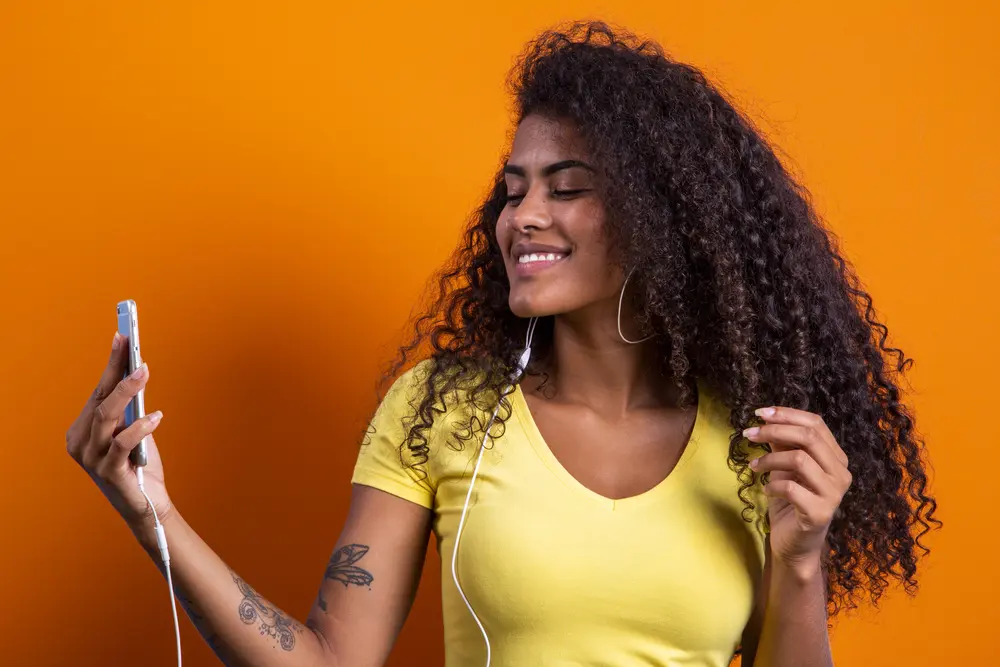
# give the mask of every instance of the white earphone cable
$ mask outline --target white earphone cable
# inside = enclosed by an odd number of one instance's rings
[[[178,667],[182,667],[181,639],[177,609],[172,580],[168,547],[164,529],[159,519],[154,505],[144,489],[144,475],[142,467],[136,467],[135,471],[139,489],[146,501],[152,513],[154,520],[154,530],[162,561],[164,565],[170,594],[176,642],[177,662]]]
[[[457,559],[460,539],[465,523],[474,486],[492,426],[499,412],[502,402],[502,398],[512,392],[525,370],[530,359],[531,345],[538,318],[531,318],[527,331],[525,347],[518,361],[518,366],[512,378],[512,382],[502,395],[492,416],[487,425],[470,481],[458,528],[456,534],[452,557],[451,567],[453,580],[458,591],[483,636],[486,648],[486,667],[490,667],[491,659],[491,647],[488,635],[484,627],[460,585],[457,573]]]
[[[456,535],[452,561],[452,575],[458,591],[483,635],[487,652],[487,667],[489,667],[491,659],[491,649],[488,636],[479,618],[475,613],[458,580],[457,571],[457,557],[459,543],[468,512],[469,504],[482,459],[489,433],[501,407],[499,402],[488,424],[479,450]],[[142,467],[135,467],[138,487],[149,507],[154,519],[154,529],[158,547],[165,570],[170,595],[176,642],[177,662],[178,667],[182,667],[181,635],[171,572],[169,552],[165,531],[160,521],[154,505],[144,488],[144,473]],[[518,361],[518,366],[511,383],[501,396],[507,396],[514,389],[515,384],[523,373],[530,359],[531,343],[538,318],[531,318],[528,327],[525,347]]]
[[[480,448],[472,475],[456,535],[451,564],[452,576],[457,589],[484,638],[487,654],[485,666],[489,667],[491,660],[491,648],[488,636],[480,620],[473,609],[458,580],[457,571],[457,559],[459,543],[464,526],[473,489],[485,448],[485,443],[500,406],[498,405],[487,427],[483,442]]]

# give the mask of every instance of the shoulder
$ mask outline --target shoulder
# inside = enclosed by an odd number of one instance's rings
[[[419,362],[396,378],[391,384],[380,404],[380,408],[399,411],[403,408],[415,409],[429,396],[433,398],[433,404],[438,408],[447,406],[451,407],[463,401],[464,393],[461,389],[468,384],[458,376],[458,372],[440,368],[439,362],[431,357]]]
[[[767,532],[766,519],[768,499],[763,490],[763,478],[749,467],[749,462],[767,452],[763,444],[751,442],[741,434],[743,425],[734,422],[733,408],[721,393],[699,380],[699,418],[703,422],[698,428],[698,452],[692,465],[697,472],[698,492],[704,497],[709,497],[718,508],[727,508],[733,517],[739,517],[742,521],[726,523],[736,536],[749,536],[763,559],[763,536]],[[737,442],[733,448],[733,437]]]
[[[697,380],[698,392],[698,410],[699,418],[704,420],[705,425],[711,429],[714,433],[719,434],[723,432],[730,433],[736,430],[732,425],[732,409],[723,396],[713,387],[708,383],[702,380]]]
[[[425,359],[403,373],[393,380],[381,401],[379,408],[379,412],[389,411],[398,412],[400,408],[411,406],[422,399],[426,394],[426,381],[433,371],[434,365],[432,359]]]
[[[474,405],[472,388],[482,379],[474,370],[442,368],[437,360],[428,357],[416,364],[393,381],[379,404],[373,421],[387,427],[391,421],[396,427],[407,430],[415,425],[420,425],[425,434],[430,437],[432,431],[436,433],[445,425],[454,425],[458,422],[467,421],[477,412]]]
[[[359,466],[379,465],[382,469],[406,470],[415,474],[414,481],[435,488],[439,470],[452,450],[459,451],[472,432],[477,412],[470,403],[468,378],[447,368],[441,369],[435,359],[431,358],[422,360],[400,375],[390,384],[370,421],[361,445]]]
[[[724,443],[727,447],[732,437],[741,431],[744,426],[733,422],[733,407],[720,392],[705,381],[698,380],[699,403],[698,407],[700,418],[704,420],[704,426],[720,444]],[[742,454],[751,460],[766,452],[761,443],[753,443],[741,435],[738,450]]]

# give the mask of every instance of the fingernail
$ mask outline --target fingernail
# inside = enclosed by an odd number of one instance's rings
[[[759,432],[759,427],[751,427],[743,430],[743,435],[746,437],[751,437],[756,436]]]
[[[765,408],[760,408],[755,411],[755,415],[762,417],[772,417],[775,413],[775,408],[771,407],[767,407]]]
[[[121,342],[121,338],[120,334],[116,331],[113,338],[112,348],[113,352],[119,348]]]
[[[148,416],[148,420],[151,426],[155,426],[161,420],[162,416],[162,411],[156,411]]]
[[[136,380],[140,379],[145,375],[146,371],[146,364],[144,363],[131,374],[130,378]]]
[[[759,463],[759,459],[755,458],[756,459],[751,460],[749,465],[752,469],[756,469],[758,467]]]

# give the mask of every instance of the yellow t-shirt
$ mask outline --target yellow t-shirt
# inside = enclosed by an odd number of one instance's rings
[[[698,409],[692,434],[674,470],[660,484],[637,496],[614,501],[583,487],[556,459],[537,428],[519,388],[509,398],[513,408],[504,432],[484,453],[459,546],[457,572],[464,591],[490,637],[493,667],[594,665],[625,667],[652,666],[728,666],[752,609],[754,595],[763,570],[764,538],[756,524],[743,521],[736,474],[728,467],[728,410],[699,383]],[[481,438],[467,440],[461,450],[448,446],[446,429],[453,428],[460,403],[436,421],[428,436],[429,459],[423,466],[425,477],[405,465],[408,449],[399,455],[407,421],[421,396],[426,361],[397,380],[379,407],[357,461],[352,481],[383,490],[432,510],[441,561],[446,667],[480,667],[487,658],[483,638],[452,580],[451,565],[454,541]],[[764,507],[759,487],[752,488],[754,500]]]

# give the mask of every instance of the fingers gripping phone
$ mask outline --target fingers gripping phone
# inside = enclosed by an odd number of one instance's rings
[[[124,377],[128,376],[142,364],[136,303],[132,300],[125,300],[117,303],[118,334],[127,340],[128,350],[128,362]],[[125,428],[129,427],[137,420],[145,417],[144,402],[144,391],[140,390],[137,394],[129,403],[125,411]],[[130,460],[134,466],[146,466],[147,460],[146,438],[143,438],[139,445],[130,452]]]

